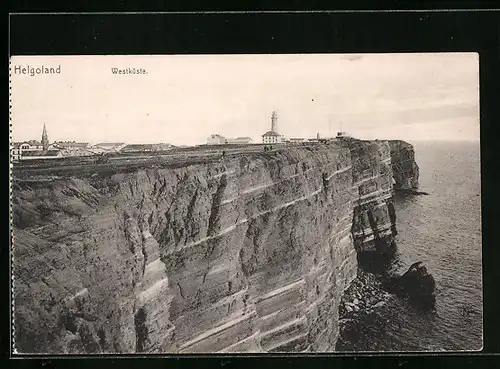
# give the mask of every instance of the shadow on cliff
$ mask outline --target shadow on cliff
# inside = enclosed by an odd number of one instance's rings
[[[389,269],[396,259],[397,251],[397,244],[393,241],[388,243],[383,240],[377,239],[375,241],[375,251],[368,251],[358,252],[357,256],[358,262],[358,267],[365,272],[374,274],[380,277],[380,276],[387,274]]]

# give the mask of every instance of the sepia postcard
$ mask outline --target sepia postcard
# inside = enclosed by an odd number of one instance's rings
[[[483,316],[479,120],[479,59],[476,53],[322,54],[42,56],[15,56],[10,58],[10,158],[12,310],[12,349],[14,354],[117,354],[395,352],[477,351],[483,348]]]

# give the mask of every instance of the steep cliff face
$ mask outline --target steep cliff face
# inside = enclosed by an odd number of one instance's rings
[[[357,274],[357,256],[366,252],[384,252],[395,234],[395,216],[391,198],[394,160],[406,156],[393,154],[393,145],[385,141],[353,141],[238,155],[211,163],[186,164],[171,168],[157,167],[69,178],[32,176],[13,180],[13,246],[15,346],[19,352],[86,352],[90,353],[141,352],[219,352],[334,351],[338,333],[338,311],[341,295]]]
[[[389,143],[391,152],[393,176],[394,180],[394,188],[397,190],[401,189],[402,190],[416,189],[418,186],[419,168],[415,160],[415,155],[413,146],[407,142],[400,140],[391,140]]]

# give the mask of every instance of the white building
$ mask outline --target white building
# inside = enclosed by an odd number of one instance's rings
[[[121,142],[113,143],[108,143],[104,142],[106,143],[99,143],[92,146],[92,150],[96,152],[117,152],[121,150],[122,148],[126,146],[126,143]]]
[[[54,144],[63,149],[74,150],[76,150],[80,149],[84,150],[88,148],[89,144],[84,142],[68,141],[55,141]]]
[[[288,139],[288,141],[290,144],[298,144],[303,143],[307,141],[305,138],[292,138]]]
[[[23,155],[23,153],[37,151],[42,151],[43,149],[43,145],[41,142],[34,140],[29,140],[31,141],[18,142],[14,142],[12,145],[12,159],[18,161],[16,160],[20,160]]]
[[[252,139],[249,137],[238,137],[236,138],[230,138],[226,139],[226,143],[229,144],[248,144],[252,143]]]
[[[56,144],[49,144],[47,130],[44,123],[42,134],[42,138],[41,142],[36,140],[32,140],[21,142],[16,142],[12,143],[11,149],[12,155],[12,160],[17,161],[21,160],[38,159],[54,158],[62,156],[61,151],[62,147]]]
[[[278,133],[276,129],[277,123],[277,112],[273,110],[271,118],[271,130],[267,132],[262,135],[262,139],[263,143],[268,144],[277,143],[281,143],[284,141],[284,137]]]
[[[19,143],[19,148],[24,151],[30,151],[43,150],[43,145],[41,142],[34,140],[29,140],[31,141],[27,141]]]
[[[20,148],[21,143],[13,143],[12,146],[12,160],[16,161],[19,160],[20,160],[22,152],[21,146]]]
[[[279,134],[276,132],[272,131],[268,131],[262,135],[263,143],[267,144],[278,143],[282,143],[283,141],[283,137]]]
[[[219,145],[226,144],[227,142],[226,138],[218,134],[211,134],[207,139],[207,145]]]

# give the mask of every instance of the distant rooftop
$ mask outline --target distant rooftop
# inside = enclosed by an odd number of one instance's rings
[[[28,144],[32,146],[42,146],[42,143],[36,140],[28,140],[30,141],[25,141],[14,143],[13,142],[14,146],[17,145]]]
[[[138,149],[149,148],[153,148],[154,145],[152,144],[129,144],[124,147],[124,149],[133,149],[137,148]]]
[[[267,132],[262,135],[263,137],[266,136],[279,136],[281,135],[274,131],[269,131]]]
[[[125,145],[125,143],[124,142],[121,142],[117,143],[100,143],[93,145],[96,146],[106,147],[109,146],[118,146]]]
[[[75,147],[82,148],[86,148],[88,145],[88,143],[71,141],[55,141],[54,144],[63,148]]]

